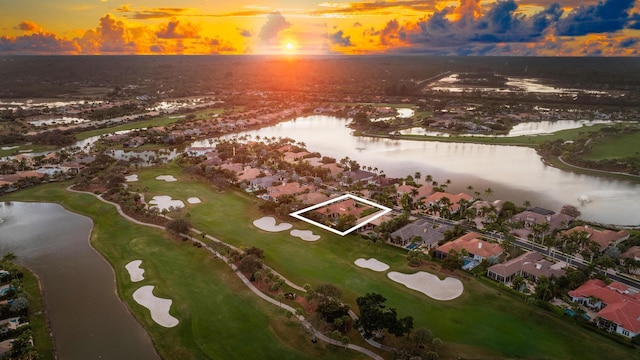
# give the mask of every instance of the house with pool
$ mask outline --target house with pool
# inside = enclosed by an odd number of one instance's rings
[[[595,321],[597,326],[607,331],[619,334],[628,338],[632,338],[640,334],[640,293],[618,282],[613,282],[608,284],[599,279],[591,279],[577,289],[568,292],[571,301],[588,307],[594,310],[598,311]]]

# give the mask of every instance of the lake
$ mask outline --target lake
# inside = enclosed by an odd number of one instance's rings
[[[88,242],[93,223],[89,218],[69,212],[58,204],[44,203],[0,202],[0,255],[10,251],[16,254],[18,263],[29,268],[38,275],[45,295],[45,302],[53,333],[55,346],[60,360],[106,359],[159,359],[148,334],[116,294],[114,271],[109,264]]]
[[[567,172],[545,165],[532,148],[510,146],[384,139],[352,136],[347,119],[321,115],[315,115],[284,122],[268,127],[236,134],[237,136],[288,137],[305,143],[309,151],[317,151],[323,155],[340,159],[346,156],[358,161],[361,165],[376,167],[389,176],[403,177],[419,171],[423,177],[429,174],[438,182],[451,180],[450,191],[468,191],[467,186],[471,185],[485,197],[483,190],[490,187],[494,192],[490,199],[509,199],[520,206],[526,199],[534,205],[557,211],[565,204],[576,205],[582,213],[581,218],[585,220],[618,225],[640,225],[640,185],[630,182]],[[208,146],[208,141],[194,142],[191,146]],[[592,202],[583,204],[577,199],[587,196]]]

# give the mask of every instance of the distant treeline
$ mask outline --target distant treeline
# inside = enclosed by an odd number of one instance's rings
[[[55,96],[62,94],[81,94],[80,88],[99,87],[114,89],[111,95],[164,94],[174,97],[228,92],[232,90],[291,91],[302,91],[310,93],[414,95],[419,89],[410,85],[411,81],[425,80],[444,72],[481,73],[540,78],[561,87],[634,91],[640,92],[640,62],[635,58],[615,58],[593,57],[576,58],[540,57],[444,57],[422,56],[334,56],[286,58],[259,56],[23,56],[19,57],[0,57],[0,77],[3,81],[0,98],[21,98]]]
[[[72,133],[59,130],[52,130],[50,131],[46,131],[33,135],[22,135],[24,134],[14,132],[6,134],[0,134],[0,145],[10,145],[30,142],[34,144],[42,145],[65,146],[71,145],[78,140],[76,138]]]

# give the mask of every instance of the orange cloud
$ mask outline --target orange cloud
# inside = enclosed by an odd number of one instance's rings
[[[156,34],[158,38],[165,39],[174,39],[195,38],[200,38],[199,31],[200,31],[199,27],[191,23],[181,24],[178,20],[174,20],[165,25],[161,25],[160,30]]]
[[[399,8],[400,9],[411,10],[417,12],[430,12],[435,9],[433,2],[426,2],[422,0],[402,0],[398,1],[386,1],[364,2],[354,2],[346,4],[338,3],[322,3],[318,5],[322,8],[311,12],[311,15],[328,15],[333,14],[340,15],[370,13],[375,13],[380,15],[387,14],[397,14]]]
[[[35,22],[27,20],[23,20],[22,22],[15,27],[15,29],[24,31],[29,32],[39,32],[42,30],[41,29]]]

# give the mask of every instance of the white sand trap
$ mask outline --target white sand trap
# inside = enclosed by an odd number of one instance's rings
[[[313,232],[309,230],[301,230],[293,229],[295,230],[291,230],[290,235],[301,238],[302,240],[309,241],[316,241],[320,239],[320,236],[318,235],[313,234]]]
[[[167,182],[173,182],[178,180],[173,176],[171,175],[159,175],[161,176],[157,176],[155,179],[159,180],[163,180]]]
[[[143,274],[145,270],[140,268],[140,266],[142,262],[141,260],[134,260],[125,265],[125,267],[129,273],[132,282],[138,282],[144,280]]]
[[[133,293],[133,297],[136,302],[150,310],[152,319],[161,326],[169,328],[178,325],[179,320],[169,314],[169,311],[172,303],[172,299],[165,299],[157,297],[152,293],[154,286],[150,285],[146,285],[141,287]]]
[[[0,148],[2,149],[0,150],[11,150],[19,148],[21,146],[5,146]]]
[[[357,266],[379,272],[385,271],[389,269],[389,265],[386,264],[374,258],[371,258],[367,260],[363,258],[359,258],[354,262]]]
[[[288,223],[283,223],[276,225],[276,219],[272,217],[263,217],[258,219],[253,222],[253,225],[263,230],[271,232],[276,232],[288,230],[292,228],[292,225]]]
[[[187,199],[187,202],[190,204],[197,204],[201,203],[201,200],[197,197],[191,197]]]
[[[170,207],[177,208],[181,208],[185,206],[183,200],[173,200],[171,196],[161,195],[163,196],[154,196],[148,203],[153,207],[157,207],[160,211],[165,210],[169,210]]]
[[[434,299],[443,301],[452,300],[460,296],[463,292],[463,285],[461,281],[454,278],[448,277],[441,281],[437,276],[427,272],[421,271],[413,274],[405,274],[397,272],[390,272],[386,275],[392,280],[402,284],[411,289],[421,292]]]
[[[136,174],[131,175],[125,176],[125,180],[128,182],[134,182],[138,181],[138,175]]]

